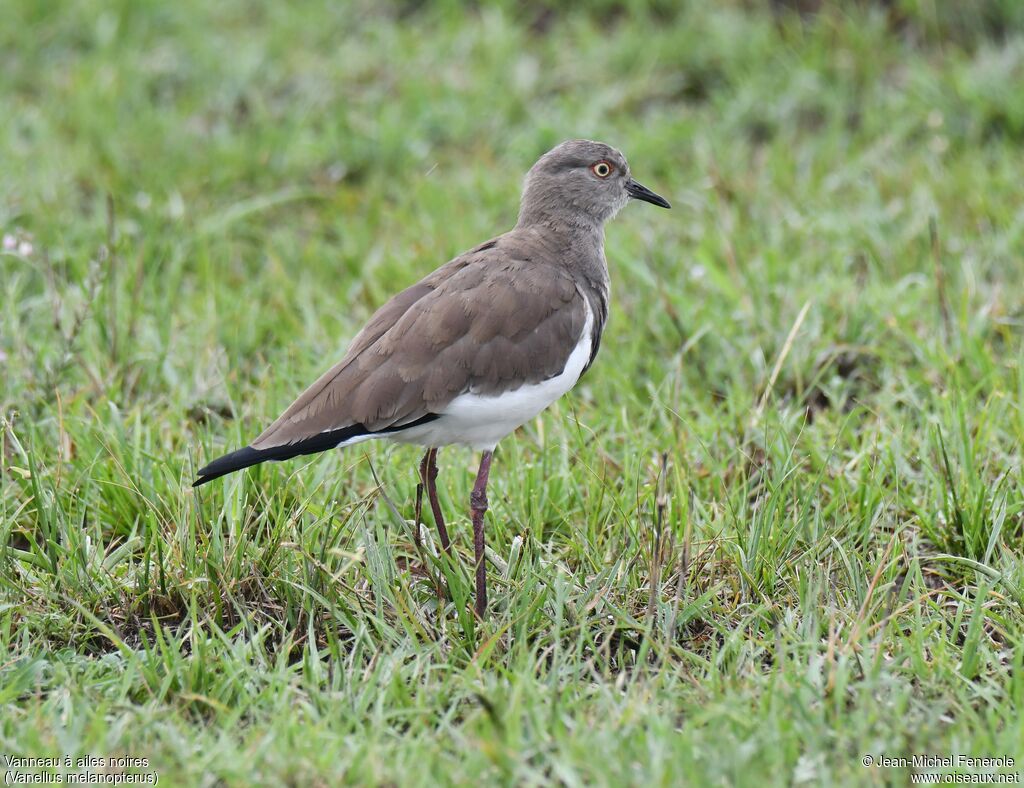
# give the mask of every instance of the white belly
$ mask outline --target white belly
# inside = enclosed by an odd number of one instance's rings
[[[465,445],[478,450],[492,450],[501,439],[535,417],[573,387],[579,379],[590,358],[592,335],[593,315],[587,302],[585,323],[580,339],[570,355],[562,372],[556,376],[537,384],[523,385],[516,389],[499,395],[462,394],[451,401],[436,420],[387,436],[396,441],[434,447],[456,444]]]

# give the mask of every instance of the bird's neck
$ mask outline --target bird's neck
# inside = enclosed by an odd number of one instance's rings
[[[564,212],[557,215],[544,215],[524,210],[520,214],[519,222],[511,233],[517,236],[522,247],[543,250],[542,258],[565,266],[586,298],[595,317],[594,330],[594,345],[595,351],[607,319],[610,287],[610,278],[604,252],[604,232],[603,223],[565,219]]]
[[[550,240],[566,247],[582,250],[589,249],[603,256],[604,238],[604,229],[603,222],[596,222],[583,215],[567,216],[563,213],[537,211],[525,209],[521,212],[515,230],[520,231],[538,231]]]
[[[604,237],[603,226],[551,218],[540,221],[523,221],[522,216],[511,234],[518,238],[520,251],[528,259],[544,260],[551,264],[564,266],[580,286],[593,290],[596,297],[606,304],[609,290],[609,275],[604,250]]]

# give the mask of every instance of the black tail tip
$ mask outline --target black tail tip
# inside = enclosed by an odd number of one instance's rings
[[[374,431],[368,430],[361,424],[355,424],[315,434],[309,437],[293,442],[261,449],[256,449],[250,446],[237,450],[214,460],[199,470],[196,478],[192,485],[193,489],[232,472],[267,461],[280,461],[330,450],[353,438],[369,435],[383,435],[430,422],[438,418],[437,414],[429,413],[415,421]]]
[[[235,451],[214,460],[199,470],[196,479],[192,484],[194,488],[233,472],[262,462],[268,459],[274,459],[274,450],[262,451],[249,447]]]

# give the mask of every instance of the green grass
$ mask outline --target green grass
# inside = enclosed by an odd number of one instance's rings
[[[1024,191],[1024,19],[1014,3],[988,0],[979,14],[951,2],[869,3],[803,16],[750,3],[600,4],[588,15],[538,3],[475,7],[315,3],[14,2],[0,27],[0,226],[14,247],[0,254],[0,755],[146,756],[165,784],[673,784],[906,783],[909,770],[863,768],[862,755],[958,754],[1024,757],[1024,480],[1020,449],[1024,433]],[[258,468],[191,491],[198,465],[249,440],[337,356],[378,304],[454,255],[513,224],[522,174],[546,148],[572,135],[604,139],[626,152],[637,178],[674,202],[672,213],[631,205],[607,230],[614,305],[598,362],[572,394],[500,446],[490,482],[491,618],[480,624],[468,613],[472,584],[468,497],[477,458],[458,448],[440,452],[441,494],[457,550],[451,563],[413,545],[416,450],[382,445]],[[439,605],[434,583],[447,584],[453,601]]]

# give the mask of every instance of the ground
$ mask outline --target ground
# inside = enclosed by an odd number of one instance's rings
[[[512,784],[905,784],[914,768],[876,765],[883,756],[1005,756],[1024,761],[1023,356],[1024,13],[1011,1],[854,3],[600,3],[587,12],[544,2],[456,5],[89,0],[69,5],[13,0],[0,27],[0,417],[0,755],[141,757],[166,785],[507,783]],[[499,446],[490,486],[491,618],[474,621],[468,499],[477,457],[459,448],[440,452],[442,497],[457,551],[451,563],[413,541],[416,449],[364,443],[347,451],[255,468],[192,491],[195,469],[252,438],[343,351],[363,322],[389,295],[514,223],[523,173],[551,145],[575,135],[602,139],[624,150],[638,179],[673,202],[672,212],[631,204],[606,230],[614,306],[598,360],[572,394]]]

